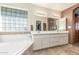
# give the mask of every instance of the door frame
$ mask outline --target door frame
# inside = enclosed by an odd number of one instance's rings
[[[75,26],[75,9],[76,11],[79,7],[79,6],[73,9],[73,11],[72,15],[73,13],[72,17],[73,17],[72,23],[72,27],[73,37],[72,35],[73,44],[79,42],[75,40],[75,33],[76,35]]]

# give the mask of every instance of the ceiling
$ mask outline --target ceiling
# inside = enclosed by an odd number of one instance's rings
[[[78,4],[76,3],[33,3],[33,4],[43,7],[48,8],[59,11],[62,11],[72,6]]]

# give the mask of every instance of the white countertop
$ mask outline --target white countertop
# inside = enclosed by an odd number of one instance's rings
[[[30,33],[35,34],[53,34],[64,33],[68,33],[68,31],[33,31]]]

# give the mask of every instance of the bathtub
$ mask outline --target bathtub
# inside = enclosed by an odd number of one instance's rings
[[[22,55],[25,51],[26,50],[31,46],[33,42],[31,37],[26,34],[19,34],[15,35],[0,35],[0,55]]]

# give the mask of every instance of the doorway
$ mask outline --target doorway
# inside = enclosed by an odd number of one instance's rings
[[[75,43],[79,42],[79,7],[75,9],[74,9],[73,13],[74,15],[73,24],[74,22],[73,26],[74,24],[74,43]]]

